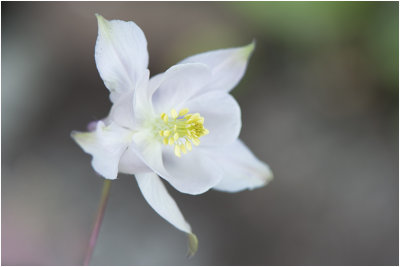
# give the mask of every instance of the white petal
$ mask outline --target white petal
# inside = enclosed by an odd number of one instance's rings
[[[200,115],[204,117],[204,127],[209,130],[209,134],[204,136],[200,137],[200,146],[207,146],[224,145],[232,143],[239,135],[241,128],[241,111],[239,106],[235,99],[230,95],[224,92],[217,92],[213,91],[194,98],[183,104],[183,108],[188,108],[190,113],[200,113]]]
[[[151,207],[162,217],[177,228],[182,231],[191,234],[191,228],[184,218],[178,207],[176,203],[167,191],[164,185],[160,179],[154,172],[148,172],[135,175],[140,189],[144,197]]]
[[[154,113],[151,101],[151,95],[148,86],[150,73],[147,69],[144,75],[143,75],[141,80],[140,80],[136,89],[134,92],[134,99],[133,103],[134,113],[135,120],[139,123],[144,120],[148,120],[150,118],[154,117]]]
[[[236,86],[243,76],[245,72],[249,58],[253,51],[255,46],[254,40],[252,43],[246,46],[237,48],[223,49],[203,53],[192,56],[183,60],[178,64],[187,63],[202,63],[207,65],[212,70],[213,77],[208,86],[203,90],[208,91],[213,91],[215,90],[228,92]]]
[[[141,130],[132,136],[133,141],[131,145],[135,150],[136,153],[152,170],[158,173],[161,172],[165,173],[162,157],[162,144],[157,140],[155,140],[150,131]],[[156,169],[160,171],[157,172]]]
[[[205,64],[182,64],[173,66],[164,73],[151,78],[150,87],[154,92],[152,99],[153,106],[156,113],[161,113],[163,112],[168,113],[173,108],[177,109],[180,104],[183,103],[192,97],[200,93],[204,87],[209,81],[211,77],[210,69]]]
[[[148,87],[149,77],[149,72],[147,69],[141,79],[138,83],[138,85],[134,91],[130,91],[121,95],[113,104],[108,117],[103,121],[110,122],[114,122],[124,127],[131,129],[136,129],[139,124],[145,119],[147,119],[153,115],[153,111],[151,103],[150,98]]]
[[[165,78],[165,74],[168,73],[167,75],[169,75],[173,74],[168,71],[173,67],[166,71],[168,72],[160,73],[155,75],[150,78],[148,86],[149,94],[152,96],[157,89],[158,89]],[[174,68],[176,67],[174,66],[173,66]]]
[[[174,154],[173,146],[165,146],[158,141],[151,138],[151,134],[143,132],[139,132],[133,136],[134,143],[132,143],[141,159],[155,172],[170,183],[175,188],[182,193],[193,194],[201,194],[213,187],[222,179],[222,172],[218,165],[214,162],[212,158],[199,147],[194,147],[192,151],[179,158]]]
[[[134,104],[133,106],[134,98],[134,90],[126,93],[117,99],[113,104],[111,108],[110,112],[108,116],[104,121],[108,123],[114,122],[123,127],[131,129],[135,129],[136,122],[134,114]]]
[[[119,168],[119,172],[129,174],[136,174],[146,172],[150,172],[151,170],[143,161],[137,154],[137,153],[133,146],[129,146],[122,155],[120,160],[118,170]]]
[[[127,22],[119,20],[108,21],[99,15],[96,15],[98,20],[98,36],[95,49],[95,58],[98,71],[106,86],[110,91],[111,102],[115,102],[122,94],[135,89],[138,81],[140,80],[148,66],[148,61],[147,42],[143,32],[134,22]]]
[[[246,146],[242,141],[238,140],[231,145],[221,148],[220,148],[213,153],[216,161],[223,170],[224,172],[224,178],[213,188],[218,190],[230,192],[235,192],[247,189],[252,189],[263,186],[273,179],[273,175],[267,164],[257,159],[254,155]]]
[[[105,126],[103,122],[99,121],[97,124],[96,130],[92,132],[74,132],[71,134],[73,139],[78,143],[85,152],[93,156],[92,165],[96,172],[108,179],[113,179],[117,178],[119,161],[121,156],[129,144],[130,140],[130,132],[127,130],[115,124]]]
[[[163,159],[166,175],[160,174],[165,179],[180,192],[195,195],[204,193],[220,182],[223,176],[222,170],[214,160],[215,159],[204,151],[207,150],[200,147],[193,147],[193,150],[179,157],[177,157],[174,153],[173,147],[169,146],[165,146],[163,150]]]

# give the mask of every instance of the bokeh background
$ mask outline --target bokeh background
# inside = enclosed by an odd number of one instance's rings
[[[98,74],[94,60],[94,48],[97,32],[96,12],[110,19],[134,20],[143,30],[148,40],[151,74],[159,73],[189,55],[214,49],[245,45],[256,39],[257,45],[244,78],[233,92],[242,109],[243,126],[241,137],[261,160],[269,163],[276,177],[268,186],[257,190],[231,194],[214,191],[198,196],[184,195],[167,186],[199,238],[199,252],[190,261],[186,257],[186,237],[156,214],[144,200],[132,176],[122,175],[112,183],[111,194],[92,263],[96,265],[399,265],[398,178],[398,2],[392,2],[146,2],[59,2],[2,2],[1,118],[2,164],[2,265],[78,265],[82,263],[101,192],[103,179],[95,174],[90,165],[90,158],[70,138],[71,130],[84,130],[88,122],[105,117],[110,107],[108,92]]]

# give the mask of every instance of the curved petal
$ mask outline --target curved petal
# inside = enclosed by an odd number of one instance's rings
[[[127,22],[119,20],[115,20],[109,21],[105,19],[100,15],[96,15],[98,22],[98,35],[95,48],[95,59],[98,70],[106,86],[110,91],[110,98],[113,103],[123,94],[130,90],[134,90],[139,80],[140,80],[148,66],[148,61],[147,42],[143,32],[134,22]]]
[[[150,73],[147,69],[145,73],[142,77],[142,78],[138,83],[138,85],[134,93],[133,105],[134,113],[135,120],[139,122],[145,120],[146,120],[150,117],[153,116],[154,113],[151,101],[151,97],[150,92],[148,87],[149,83],[149,79]]]
[[[153,77],[150,82],[150,87],[154,92],[152,96],[152,102],[155,112],[160,114],[163,112],[168,113],[173,108],[177,109],[181,103],[183,103],[200,92],[209,81],[211,77],[210,69],[205,64],[190,63],[192,64],[182,64],[173,66],[164,73]]]
[[[203,53],[192,56],[185,59],[177,64],[192,63],[202,63],[207,65],[211,70],[213,75],[212,79],[204,91],[221,91],[228,92],[235,87],[244,75],[248,62],[249,58],[255,47],[255,41],[246,46],[237,48],[222,49]]]
[[[273,175],[268,165],[257,159],[254,155],[246,146],[242,141],[238,140],[230,145],[216,150],[213,154],[217,163],[223,169],[224,177],[213,189],[229,192],[236,192],[248,189],[252,189],[263,186],[273,179]]]
[[[134,98],[134,90],[126,93],[117,99],[112,106],[108,116],[103,120],[107,123],[115,122],[119,125],[130,129],[134,129],[136,121],[134,115],[134,104],[133,106]]]
[[[119,172],[127,174],[136,174],[146,172],[151,172],[151,170],[143,161],[137,154],[137,153],[133,146],[129,146],[122,155],[118,165]]]
[[[210,146],[231,144],[238,137],[241,129],[241,111],[239,106],[235,99],[230,95],[224,92],[210,92],[197,97],[196,97],[184,104],[183,108],[188,108],[190,113],[200,113],[200,115],[204,117],[204,127],[209,130],[209,134],[201,137],[200,140],[200,145]]]
[[[127,92],[121,95],[113,104],[110,111],[108,117],[104,120],[106,123],[111,122],[117,123],[119,125],[133,130],[144,118],[145,120],[147,114],[152,114],[152,108],[149,95],[147,86],[149,81],[149,72],[150,71],[146,70],[143,76],[138,82],[136,89],[132,91]]]
[[[151,172],[141,173],[135,175],[137,181],[140,189],[144,197],[151,207],[162,217],[178,229],[182,231],[187,233],[191,233],[191,229],[190,225],[186,222],[176,203],[170,195],[162,182],[159,177],[155,173]]]
[[[148,87],[149,95],[152,96],[157,89],[158,89],[165,78],[165,74],[168,72],[167,76],[168,75],[171,75],[168,68],[167,72],[157,74],[153,76],[149,79]]]
[[[166,146],[153,138],[152,139],[150,134],[145,132],[139,132],[133,136],[133,145],[138,153],[139,157],[155,172],[167,181],[180,192],[190,194],[200,194],[205,192],[217,184],[222,178],[222,172],[218,165],[200,147],[196,147],[190,152],[179,158],[175,156],[172,146]]]
[[[72,132],[71,136],[81,147],[85,152],[93,156],[92,165],[96,172],[108,179],[117,179],[118,167],[121,156],[129,144],[131,135],[130,131],[123,128],[115,124],[111,124],[106,127],[103,122],[99,121],[97,124],[96,130],[92,132]]]
[[[159,174],[162,172],[164,173],[165,171],[162,158],[162,145],[159,141],[154,139],[149,131],[142,130],[136,133],[131,137],[133,141],[131,145],[134,149],[136,153],[151,169]],[[152,167],[156,165],[158,167]],[[159,170],[160,171],[156,171],[156,169]]]
[[[222,170],[214,160],[213,157],[206,153],[205,150],[199,147],[195,147],[192,151],[178,158],[174,153],[173,147],[165,146],[163,150],[163,160],[166,172],[164,176],[161,172],[161,176],[179,191],[184,193],[196,195],[204,193],[220,182],[223,176]]]

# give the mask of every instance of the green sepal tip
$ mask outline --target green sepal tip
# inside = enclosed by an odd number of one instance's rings
[[[198,249],[198,240],[196,235],[192,233],[188,234],[188,257],[189,259],[193,257],[196,253]]]

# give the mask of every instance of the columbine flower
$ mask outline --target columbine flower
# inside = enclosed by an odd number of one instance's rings
[[[157,213],[180,230],[190,235],[192,253],[197,249],[197,239],[174,201],[168,193],[159,177],[164,179],[180,192],[194,195],[203,193],[212,188],[220,191],[235,192],[262,186],[272,179],[272,174],[268,166],[256,158],[246,146],[238,138],[241,127],[240,107],[229,93],[240,80],[245,72],[248,60],[254,48],[254,43],[243,47],[212,51],[187,58],[165,72],[149,79],[147,43],[143,32],[135,23],[116,20],[108,21],[101,16],[97,15],[99,29],[95,50],[95,59],[99,73],[110,93],[110,98],[113,104],[108,117],[98,122],[93,132],[73,132],[72,136],[85,152],[93,156],[92,165],[96,172],[108,179],[116,179],[118,173],[134,174],[145,199]]]

